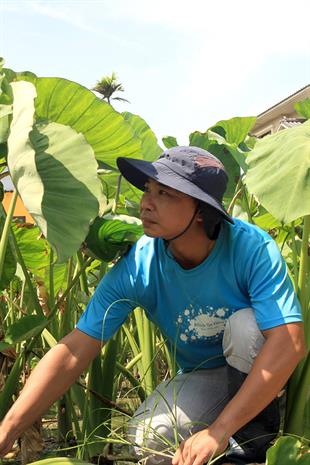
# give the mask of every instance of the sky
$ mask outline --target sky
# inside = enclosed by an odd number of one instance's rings
[[[115,103],[117,111],[129,111],[145,119],[160,141],[163,136],[170,135],[177,137],[179,144],[186,144],[190,133],[196,130],[203,131],[220,120],[238,116],[257,115],[301,88],[310,83],[310,37],[309,30],[310,0],[262,0],[258,1],[240,0],[79,0],[0,0],[0,56],[4,57],[6,66],[16,71],[30,70],[39,76],[59,76],[75,81],[89,88],[93,87],[100,78],[115,71],[126,92],[120,95],[131,103]]]

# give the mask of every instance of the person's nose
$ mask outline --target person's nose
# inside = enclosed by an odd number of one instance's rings
[[[140,202],[140,209],[141,211],[145,210],[152,211],[154,208],[154,200],[152,194],[148,192],[144,192]]]

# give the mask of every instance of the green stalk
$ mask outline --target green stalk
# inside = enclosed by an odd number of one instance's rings
[[[57,301],[54,307],[51,311],[49,317],[49,321],[53,318],[57,311],[59,306],[67,297],[70,293],[71,291],[79,280],[81,274],[90,264],[92,260],[91,256],[89,259],[85,261],[82,267],[77,271],[69,285],[64,293]]]
[[[52,247],[50,249],[49,272],[49,308],[51,308],[55,305],[55,301],[54,282],[54,253]]]
[[[255,224],[254,220],[253,222],[250,206],[248,199],[248,194],[246,189],[244,185],[243,193],[243,197],[242,198],[244,202],[245,209],[248,216],[248,221],[253,224]]]
[[[152,324],[147,318],[145,314],[143,314],[144,338],[144,375],[146,391],[148,395],[156,388],[155,381],[155,376],[154,353],[154,333],[153,329]]]
[[[310,354],[308,353],[304,360],[303,359],[294,372],[289,382],[288,386],[287,405],[284,432],[310,438],[310,417],[309,413],[310,407],[309,391],[310,381]],[[298,281],[298,296],[301,304],[304,321],[305,333],[305,341],[309,343],[310,328],[309,309],[309,305],[307,291],[307,284],[309,280],[309,261],[308,248],[310,233],[310,215],[304,216],[304,222]]]
[[[44,316],[42,309],[40,304],[34,287],[27,269],[23,258],[21,253],[13,231],[11,231],[11,237],[14,248],[17,258],[18,261],[21,266],[22,270],[24,274],[25,278],[29,291],[32,302],[38,316],[39,315]]]
[[[145,400],[146,396],[144,389],[141,385],[140,381],[136,379],[134,375],[128,369],[118,362],[116,362],[116,368],[125,376],[135,389],[142,403]]]
[[[85,269],[83,269],[80,278],[80,282],[81,290],[88,296],[90,295],[88,287],[87,279]],[[78,251],[77,254],[77,258],[79,265],[80,269],[82,269],[84,261],[83,258],[81,251]]]
[[[117,187],[113,204],[112,209],[112,213],[115,214],[119,198],[121,187],[121,185],[122,175],[119,175],[118,178],[117,183]]]
[[[154,341],[153,333],[153,329],[150,321],[149,321],[141,308],[136,308],[134,313],[138,335],[140,350],[143,354],[141,362],[142,369],[142,373],[141,373],[145,390],[148,396],[155,388],[154,362],[153,339]]]
[[[2,420],[6,414],[10,407],[12,403],[12,398],[17,388],[19,379],[23,366],[24,357],[24,353],[20,353],[14,363],[9,375],[6,380],[5,384],[1,393],[0,394],[0,420]]]
[[[57,402],[57,414],[58,436],[58,440],[67,444],[67,438],[72,437],[72,428],[73,430],[71,419],[71,406],[69,396],[69,392],[66,392]],[[65,303],[65,307],[64,312],[59,314],[59,324],[57,338],[60,339],[68,333],[69,333],[71,329],[70,325],[71,319],[71,314],[72,288]],[[72,258],[70,258],[69,261],[67,281],[67,288],[69,288],[72,280],[73,264]],[[55,320],[53,318],[53,323]]]
[[[298,296],[301,304],[303,315],[304,320],[306,323],[308,316],[306,313],[308,308],[307,295],[307,283],[309,279],[309,261],[310,259],[308,251],[310,235],[310,214],[304,217],[303,234],[301,252],[300,261],[300,266],[298,280]],[[306,324],[306,330],[310,330],[309,329]]]
[[[5,222],[2,233],[0,243],[0,281],[2,277],[2,276],[5,259],[7,246],[8,241],[10,232],[10,227],[14,212],[17,198],[18,194],[16,190],[15,190],[12,197],[8,212],[6,216]]]
[[[290,229],[290,233],[292,242],[292,261],[293,259],[294,281],[293,279],[295,291],[297,294],[298,290],[298,261],[297,259],[298,255],[295,236],[296,235],[294,222],[293,221]]]

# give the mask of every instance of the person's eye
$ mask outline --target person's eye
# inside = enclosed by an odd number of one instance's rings
[[[168,192],[164,189],[160,189],[159,192],[160,195],[164,195],[165,197],[165,195],[169,196],[169,192]]]
[[[149,192],[149,187],[146,183],[144,186],[143,192]]]

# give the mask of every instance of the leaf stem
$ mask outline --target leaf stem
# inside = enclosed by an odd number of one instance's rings
[[[295,292],[299,291],[298,290],[298,259],[297,261],[298,254],[296,245],[295,232],[295,227],[294,220],[291,225],[290,232],[292,243],[292,256],[294,275],[293,273],[294,280],[294,284]]]
[[[9,238],[11,220],[12,220],[15,208],[17,198],[18,194],[16,190],[15,190],[12,197],[7,215],[5,221],[1,237],[0,244],[0,281],[2,277],[2,276],[5,259],[8,240]]]
[[[308,252],[310,233],[310,215],[306,215],[304,218],[304,222],[302,242],[301,252],[300,259],[300,264],[298,280],[298,296],[301,304],[304,320],[306,321],[307,317],[306,313],[307,313],[308,302],[307,301],[307,286],[309,278],[309,250]]]
[[[118,178],[117,183],[117,187],[116,191],[113,205],[112,209],[112,213],[115,214],[116,212],[116,210],[119,199],[120,192],[121,186],[122,175],[119,175]]]

